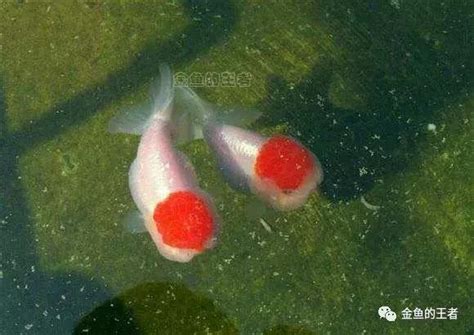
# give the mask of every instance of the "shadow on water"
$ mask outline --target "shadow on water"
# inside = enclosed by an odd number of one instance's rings
[[[441,3],[425,2],[423,6],[412,3],[403,11],[381,2],[338,2],[320,1],[313,14],[317,21],[327,27],[338,47],[345,49],[342,61],[327,55],[318,62],[306,77],[293,87],[283,79],[275,77],[269,79],[269,98],[260,105],[266,112],[259,126],[272,126],[285,122],[289,127],[289,133],[299,139],[319,156],[326,173],[322,189],[325,196],[335,201],[343,201],[358,197],[369,191],[377,182],[414,168],[427,137],[427,124],[432,123],[439,127],[443,108],[459,102],[471,94],[474,53],[468,3],[452,2],[445,8]],[[404,206],[400,206],[387,196],[390,209],[384,209],[361,243],[358,255],[377,285],[368,289],[368,294],[390,293],[392,297],[409,297],[407,304],[424,304],[440,306],[455,306],[467,316],[470,310],[469,300],[472,278],[440,236],[434,235],[431,222],[418,221]],[[365,295],[348,304],[339,317],[361,314],[360,307],[365,305],[368,314],[388,301],[386,294],[373,306],[369,306]],[[472,322],[463,316],[456,329],[463,333],[472,333]],[[337,333],[354,331],[352,323],[339,322],[332,327]],[[451,325],[438,326],[449,333]]]
[[[125,334],[129,335],[140,334],[230,334],[238,334],[236,327],[228,318],[217,309],[212,301],[205,297],[195,294],[182,285],[167,283],[147,283],[128,290],[119,296],[107,301],[95,309],[80,321],[74,330],[74,334]]]
[[[314,333],[304,328],[297,326],[277,325],[279,326],[272,327],[271,329],[263,331],[263,335],[313,335]]]
[[[6,334],[18,334],[29,331],[36,333],[68,333],[71,329],[72,324],[82,315],[99,302],[107,298],[108,294],[103,286],[93,278],[86,278],[76,273],[59,274],[47,273],[41,271],[31,228],[32,220],[28,204],[22,189],[20,172],[17,164],[20,152],[14,139],[8,132],[8,128],[5,117],[7,108],[5,104],[3,87],[0,87],[0,127],[1,131],[0,148],[1,163],[0,168],[0,247],[1,265],[0,288],[1,292],[0,307],[1,318],[0,327]]]
[[[108,292],[101,283],[93,278],[85,278],[76,273],[52,274],[41,271],[37,254],[32,227],[34,223],[21,183],[21,175],[18,164],[19,157],[27,150],[32,150],[40,144],[57,136],[69,128],[79,125],[109,104],[127,94],[158,74],[158,67],[160,63],[182,64],[193,59],[227,37],[237,19],[232,2],[222,2],[218,7],[212,7],[208,1],[186,1],[185,6],[191,22],[186,29],[167,41],[160,43],[150,42],[131,62],[127,67],[113,74],[104,82],[92,88],[85,90],[69,100],[53,107],[40,119],[13,133],[8,132],[4,94],[4,86],[0,87],[0,153],[1,157],[0,174],[0,254],[2,261],[0,270],[1,310],[0,328],[7,333],[18,334],[28,331],[35,333],[70,333],[75,322],[96,305],[109,297]],[[63,113],[57,114],[58,109]]]
[[[79,321],[74,330],[74,335],[87,334],[114,334],[119,335],[164,334],[240,334],[233,322],[217,309],[213,302],[206,297],[198,295],[194,293],[181,284],[167,283],[146,283],[130,289],[116,297],[105,302]],[[278,325],[264,331],[262,335],[310,335],[315,334],[304,328],[299,326]]]
[[[376,181],[394,174],[402,173],[417,160],[418,151],[427,134],[427,124],[436,122],[440,109],[461,98],[472,89],[472,62],[474,50],[470,44],[473,36],[469,29],[468,3],[458,2],[446,7],[438,3],[430,2],[400,11],[387,3],[346,1],[337,3],[322,1],[314,4],[314,18],[332,33],[337,46],[344,48],[342,60],[325,56],[295,88],[280,78],[270,78],[269,83],[269,99],[262,103],[262,108],[269,111],[260,123],[265,126],[286,122],[289,126],[290,134],[299,138],[318,155],[326,172],[322,188],[325,195],[336,201],[354,198],[370,190]]]
[[[176,66],[190,61],[207,51],[211,47],[224,41],[229,35],[238,18],[237,14],[231,1],[220,2],[216,5],[209,1],[193,1],[187,0],[184,4],[191,23],[183,30],[168,40],[158,43],[151,41],[145,46],[125,68],[112,74],[103,82],[94,87],[87,89],[65,102],[51,108],[45,117],[29,124],[15,135],[20,141],[19,145],[22,150],[30,150],[32,145],[37,145],[54,137],[59,133],[84,122],[98,111],[114,101],[128,94],[159,74],[159,63],[168,63]],[[58,114],[58,110],[63,112]]]
[[[367,269],[372,279],[379,283],[383,283],[379,288],[372,291],[376,300],[372,310],[389,302],[400,311],[412,304],[423,304],[449,308],[454,306],[460,312],[456,328],[449,324],[439,324],[436,329],[440,333],[446,332],[472,334],[473,321],[467,316],[472,314],[472,305],[469,298],[472,294],[472,285],[473,277],[465,266],[461,266],[457,255],[447,248],[442,235],[434,235],[432,226],[413,216],[409,210],[396,207],[381,214],[379,218],[373,222],[364,240],[361,244],[357,258],[363,261],[363,268]],[[345,313],[356,316],[363,301],[348,304]],[[429,324],[425,324],[426,330],[416,328],[422,333],[432,333]],[[443,220],[451,220],[447,214],[438,212]],[[395,301],[394,297],[406,297],[404,303]],[[376,295],[383,291],[385,295]]]

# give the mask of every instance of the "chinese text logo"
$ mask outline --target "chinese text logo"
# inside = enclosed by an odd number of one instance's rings
[[[382,306],[378,309],[378,313],[380,317],[380,318],[384,318],[388,321],[392,322],[396,320],[397,316],[395,312],[392,311],[390,307],[386,306]]]
[[[250,87],[252,76],[250,73],[246,72],[235,73],[235,72],[226,71],[224,72],[205,72],[207,73],[194,72],[188,75],[188,74],[181,72],[174,73],[174,86],[177,87]]]
[[[401,316],[401,320],[457,320],[458,312],[458,308],[452,307],[449,308],[445,307],[438,307],[434,308],[432,307],[423,308],[416,307],[412,310],[407,307],[400,312]],[[397,319],[397,315],[390,307],[386,306],[382,306],[378,309],[378,313],[381,319],[385,319],[388,321],[392,322]]]

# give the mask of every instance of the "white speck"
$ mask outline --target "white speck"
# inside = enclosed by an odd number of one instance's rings
[[[66,297],[63,295],[61,295],[62,300],[66,300]]]
[[[46,310],[44,310],[42,314],[46,317],[47,315],[48,317],[48,311]]]
[[[260,218],[259,221],[267,232],[272,233],[273,231],[270,225],[262,218]]]
[[[4,278],[3,271],[0,271],[0,279],[3,279]]]
[[[56,319],[60,320],[61,318],[60,314],[58,314],[57,316],[56,314]]]
[[[367,208],[371,210],[374,210],[375,211],[380,209],[380,206],[373,205],[369,203],[365,200],[364,196],[361,196],[360,201],[361,199],[362,204]]]
[[[437,128],[435,124],[430,123],[430,124],[427,125],[427,129],[430,131],[431,131],[436,134],[436,128]]]
[[[33,326],[33,324],[28,324],[23,327],[27,330],[30,330]]]
[[[368,172],[366,168],[364,167],[360,168],[359,169],[359,175],[362,176],[368,174]]]

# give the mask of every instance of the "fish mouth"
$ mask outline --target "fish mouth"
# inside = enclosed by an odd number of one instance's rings
[[[287,211],[296,209],[302,206],[313,192],[317,190],[317,188],[321,181],[321,174],[316,171],[307,176],[298,188],[294,189],[280,189],[272,180],[263,178],[254,178],[251,188],[254,193],[273,207],[278,210]]]

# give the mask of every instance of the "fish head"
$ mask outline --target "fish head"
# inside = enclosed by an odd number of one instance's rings
[[[213,206],[207,195],[199,191],[187,190],[173,192],[156,206],[153,215],[153,228],[158,234],[157,239],[154,238],[156,245],[160,251],[166,258],[177,261],[188,261],[205,250],[213,247],[215,243],[217,230],[217,217]]]
[[[321,166],[315,155],[313,154],[299,142],[289,137],[279,135],[269,138],[261,147],[255,162],[252,188],[255,193],[266,200],[274,207],[281,210],[288,210],[296,208],[300,206],[304,203],[311,192],[315,190],[322,180],[323,174]]]

